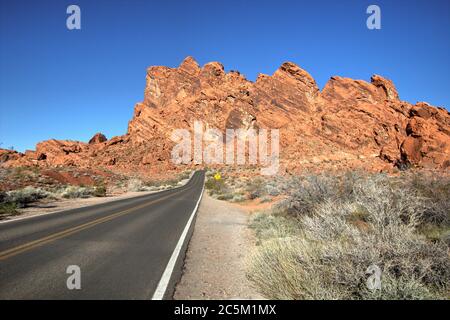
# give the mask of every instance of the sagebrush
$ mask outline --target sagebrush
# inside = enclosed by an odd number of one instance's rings
[[[276,206],[272,214],[262,214],[253,220],[252,225],[259,241],[259,246],[249,262],[248,276],[268,298],[281,299],[434,299],[447,298],[450,281],[450,265],[448,239],[449,221],[449,179],[444,177],[406,175],[391,177],[381,174],[368,174],[350,173],[342,176],[321,175],[297,177],[290,180],[291,186],[287,199]],[[377,265],[382,271],[382,285],[380,290],[371,291],[366,286],[368,266]],[[431,239],[423,230],[431,224],[441,231]]]

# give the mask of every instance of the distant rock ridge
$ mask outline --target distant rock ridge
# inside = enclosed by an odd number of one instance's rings
[[[285,62],[271,75],[260,74],[254,82],[248,80],[238,71],[226,72],[223,65],[218,62],[211,62],[201,66],[191,57],[186,57],[177,68],[154,66],[147,69],[146,82],[143,101],[135,105],[133,117],[129,120],[127,134],[109,139],[99,132],[87,143],[63,140],[49,140],[37,144],[36,150],[19,153],[7,150],[0,150],[0,162],[2,166],[36,165],[43,166],[67,165],[85,167],[96,167],[101,166],[119,171],[165,171],[177,168],[170,161],[171,150],[174,144],[170,139],[172,130],[182,128],[191,129],[195,120],[202,121],[205,125],[224,131],[228,128],[280,128],[280,143],[282,172],[293,172],[308,170],[337,170],[360,169],[375,171],[390,171],[396,168],[420,167],[434,169],[447,169],[450,165],[450,113],[443,108],[434,107],[424,102],[413,105],[401,100],[393,82],[379,75],[373,75],[370,82],[336,76],[332,77],[320,91],[313,77],[293,62]]]

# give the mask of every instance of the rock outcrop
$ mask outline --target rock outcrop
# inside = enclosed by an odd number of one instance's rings
[[[193,130],[194,121],[202,121],[207,127],[216,128],[224,132],[228,128],[259,128],[280,129],[281,168],[286,171],[316,170],[329,169],[333,170],[360,169],[380,171],[396,168],[422,167],[446,170],[450,165],[450,115],[448,111],[422,102],[414,105],[401,100],[393,82],[378,75],[373,75],[370,82],[333,76],[321,91],[312,76],[292,62],[286,62],[272,75],[260,74],[255,82],[250,81],[237,71],[226,72],[222,64],[215,62],[206,63],[202,68],[192,57],[188,57],[176,68],[157,66],[148,68],[143,101],[135,105],[133,118],[129,121],[127,134],[107,140],[100,132],[87,143],[71,141],[48,140],[38,144],[35,152],[22,154],[0,151],[0,161],[5,165],[35,164],[45,166],[64,165],[86,167],[100,166],[113,168],[119,171],[165,171],[177,168],[170,161],[171,150],[174,144],[170,137],[173,130],[182,128]]]
[[[89,144],[94,144],[101,143],[107,141],[107,140],[106,136],[101,133],[97,133],[89,140]]]

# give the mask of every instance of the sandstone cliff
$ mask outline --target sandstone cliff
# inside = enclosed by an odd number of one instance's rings
[[[24,154],[0,149],[0,162],[4,166],[33,165],[46,166],[64,165],[84,167],[102,167],[124,172],[131,171],[160,172],[177,168],[170,162],[170,153],[174,143],[169,139],[173,129],[186,128],[191,130],[195,120],[200,120],[208,127],[218,128],[223,131],[227,128],[280,128],[280,144],[282,171],[363,169],[381,171],[396,168],[420,167],[446,170],[450,165],[450,115],[447,110],[431,106],[423,101],[414,105],[401,100],[393,82],[375,74],[369,82],[334,76],[321,91],[310,74],[293,63],[285,62],[272,76],[260,74],[255,82],[250,81],[237,71],[225,72],[223,65],[217,62],[206,63],[202,68],[192,57],[187,57],[178,68],[156,66],[148,68],[143,102],[136,104],[133,117],[129,122],[127,134],[109,139],[98,132],[88,143],[73,141],[48,140],[37,144],[36,151],[28,151]]]

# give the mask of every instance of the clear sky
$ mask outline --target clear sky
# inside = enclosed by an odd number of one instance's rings
[[[337,75],[367,80],[375,73],[393,79],[402,99],[410,102],[425,101],[448,109],[450,104],[450,0],[403,1],[399,0],[290,1],[280,0],[215,0],[152,1],[134,0],[108,1],[60,0],[48,1],[0,0],[0,141],[4,149],[13,146],[18,150],[33,149],[38,141],[54,138],[86,141],[99,130],[109,137],[124,134],[132,116],[134,104],[142,100],[147,66],[155,65],[177,66],[185,56],[193,55],[201,65],[210,61],[221,61],[227,70],[239,70],[253,81],[259,73],[271,74],[285,61],[292,61],[309,72],[322,88],[330,76]],[[81,7],[81,30],[69,31],[66,27],[66,9],[72,3]],[[369,30],[366,26],[366,9],[372,3],[381,7],[381,30]]]

